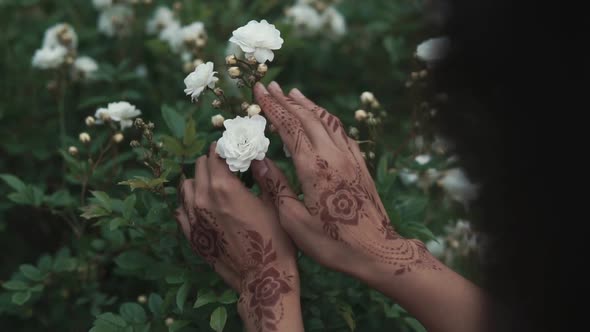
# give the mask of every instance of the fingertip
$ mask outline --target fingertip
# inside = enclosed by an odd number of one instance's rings
[[[273,81],[268,85],[268,89],[272,94],[273,92],[277,94],[284,95],[284,93],[282,89],[278,83],[274,81]]]
[[[268,95],[269,93],[265,86],[260,82],[257,82],[254,87],[254,93],[257,94]]]
[[[290,90],[289,95],[290,96],[294,98],[305,98],[305,97],[298,88],[294,88]]]
[[[267,158],[262,159],[264,160],[256,160],[252,161],[252,169],[255,176],[259,178],[262,178],[268,173],[269,169],[267,162]]]

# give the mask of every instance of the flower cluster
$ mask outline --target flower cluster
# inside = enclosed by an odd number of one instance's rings
[[[339,38],[346,34],[346,21],[344,17],[329,1],[323,0],[298,0],[297,3],[290,7],[285,12],[287,22],[294,26],[296,33],[301,36],[311,36],[320,35],[335,38]]]
[[[75,79],[90,78],[98,68],[96,61],[87,56],[82,56],[78,57],[78,37],[75,31],[71,25],[66,23],[59,23],[47,29],[45,32],[41,48],[36,51],[33,57],[32,62],[33,67],[45,70],[62,68],[69,69],[73,78]]]
[[[354,117],[358,124],[355,126],[351,126],[348,131],[349,136],[358,141],[361,146],[362,155],[370,160],[376,159],[374,142],[380,137],[383,124],[383,120],[388,114],[382,109],[381,105],[373,93],[369,91],[365,91],[360,96],[360,107],[354,113]]]
[[[447,265],[451,265],[457,257],[464,257],[480,249],[481,240],[477,233],[473,230],[469,221],[458,219],[455,224],[445,226],[445,236],[439,236],[434,240],[428,241],[426,245],[429,251],[436,257],[443,260]]]
[[[193,70],[203,62],[199,57],[207,43],[207,35],[204,24],[200,21],[196,21],[184,26],[179,21],[175,12],[169,8],[164,6],[159,6],[154,12],[151,18],[146,25],[146,33],[153,35],[158,35],[159,39],[168,44],[171,51],[176,54],[179,54],[184,64],[185,71],[189,72]]]

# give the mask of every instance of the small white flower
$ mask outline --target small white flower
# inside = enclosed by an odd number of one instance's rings
[[[223,127],[224,122],[225,118],[220,114],[218,114],[211,117],[211,122],[214,127],[218,128]]]
[[[197,100],[199,96],[206,87],[213,89],[218,79],[215,75],[217,72],[213,71],[213,62],[207,62],[196,67],[196,69],[186,77],[184,81],[186,88],[184,91],[187,95],[190,95],[192,100]]]
[[[65,47],[61,46],[57,46],[53,47],[48,47],[42,48],[37,50],[34,55],[32,61],[32,66],[37,68],[44,69],[53,69],[58,67],[63,64],[68,53],[68,51]]]
[[[420,165],[424,165],[431,161],[431,156],[427,154],[423,154],[415,157],[415,161]]]
[[[139,64],[135,69],[135,73],[138,77],[143,78],[147,77],[148,73],[148,71],[146,65],[142,64]]]
[[[432,38],[425,41],[418,45],[416,51],[416,56],[423,61],[428,63],[432,63],[442,59],[446,55],[449,50],[450,44],[450,39],[447,37],[439,37],[437,38]]]
[[[153,15],[146,25],[146,32],[149,34],[155,34],[164,29],[169,25],[177,22],[175,18],[172,10],[164,6],[159,6],[155,11]]]
[[[83,143],[87,143],[91,141],[91,138],[89,134],[85,132],[83,132],[79,134],[79,140]]]
[[[125,35],[129,33],[130,24],[133,19],[134,13],[131,7],[124,5],[114,5],[101,12],[98,21],[98,30],[102,33],[110,37],[118,35],[121,36]]]
[[[196,41],[197,39],[204,38],[206,34],[204,26],[205,25],[201,22],[193,22],[193,23],[187,26],[182,27],[181,32],[183,42],[184,41]]]
[[[99,10],[102,10],[107,8],[111,6],[113,2],[113,0],[92,0],[93,2],[94,7]]]
[[[225,159],[231,171],[236,172],[236,171],[245,172],[250,166],[252,160],[263,160],[270,144],[269,139],[265,137],[264,132],[266,124],[266,119],[260,115],[256,115],[251,117],[238,117],[224,121],[225,130],[221,138],[217,141],[216,151],[220,156]]]
[[[320,31],[323,25],[323,21],[321,17],[317,11],[312,7],[306,4],[297,4],[286,11],[286,16],[291,24],[295,26],[297,32],[302,35],[312,35]]]
[[[443,237],[439,236],[435,240],[431,240],[426,243],[426,246],[429,252],[434,256],[438,258],[442,258],[445,252],[446,246],[445,240]]]
[[[376,99],[373,93],[368,91],[366,91],[362,93],[360,97],[362,103],[366,104],[370,104],[374,102]]]
[[[355,119],[360,122],[361,121],[365,120],[368,116],[368,113],[364,110],[360,109],[356,111],[355,112]]]
[[[446,171],[443,176],[438,182],[438,185],[442,187],[453,200],[463,203],[467,208],[469,202],[477,198],[477,194],[479,187],[478,185],[471,183],[464,173],[462,169],[458,168],[454,168]]]
[[[322,14],[322,18],[324,22],[328,27],[333,37],[340,37],[346,34],[347,28],[345,19],[343,15],[337,10],[333,7],[328,7]]]
[[[251,104],[247,109],[247,114],[250,116],[258,115],[261,111],[261,107],[259,105],[255,104]]]
[[[263,63],[267,61],[272,61],[274,58],[273,50],[277,50],[281,48],[284,41],[280,36],[280,31],[276,29],[274,25],[270,24],[265,20],[258,22],[252,19],[248,24],[233,31],[232,36],[229,41],[238,45],[247,56],[251,55],[254,56],[259,63]]]
[[[123,101],[121,102],[109,103],[107,108],[100,108],[96,111],[95,116],[96,119],[95,124],[102,124],[105,118],[109,118],[111,120],[116,122],[120,122],[121,131],[132,126],[133,122],[133,118],[140,115],[141,111],[139,110],[133,105],[127,102]]]
[[[42,47],[45,48],[53,48],[59,46],[64,46],[69,48],[76,49],[78,44],[78,37],[75,31],[71,25],[66,23],[58,23],[45,31]]]
[[[161,40],[167,42],[172,52],[177,53],[181,51],[183,42],[181,31],[181,26],[179,22],[173,21],[160,32],[159,37]]]
[[[80,57],[79,57],[75,60],[74,65],[75,70],[82,74],[85,77],[89,77],[95,72],[98,70],[98,65],[95,60],[87,56],[82,56]]]
[[[412,172],[406,169],[404,169],[400,171],[399,176],[401,181],[404,185],[409,186],[417,182],[418,178],[418,175],[414,172]]]

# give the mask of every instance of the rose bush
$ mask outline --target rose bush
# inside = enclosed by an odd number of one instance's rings
[[[252,82],[278,80],[286,90],[295,87],[340,118],[352,138],[357,139],[393,226],[400,234],[430,242],[428,246],[457,271],[474,278],[478,238],[467,222],[471,216],[466,207],[477,195],[478,184],[468,181],[449,143],[430,126],[446,96],[443,91],[432,91],[427,83],[431,45],[416,46],[438,34],[428,14],[428,2],[395,0],[167,1],[130,1],[0,0],[0,44],[2,48],[0,99],[0,248],[4,254],[0,266],[0,327],[11,331],[240,331],[242,324],[236,311],[237,296],[193,249],[204,257],[218,255],[226,246],[208,229],[194,227],[192,249],[174,220],[177,183],[194,169],[194,160],[207,151],[210,142],[218,140],[218,152],[253,192],[259,192],[248,169],[251,160],[269,156],[282,168],[295,189],[299,185],[288,153],[252,98]],[[305,331],[424,331],[420,324],[395,303],[353,279],[322,267],[303,255],[298,256]],[[355,223],[360,203],[347,189],[337,188],[322,196],[325,226],[334,238],[338,229],[331,229],[330,214]],[[261,308],[286,289],[271,269],[247,286],[259,295]]]

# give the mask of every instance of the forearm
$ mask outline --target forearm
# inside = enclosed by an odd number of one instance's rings
[[[360,276],[371,286],[397,302],[422,323],[429,332],[445,331],[460,332],[485,331],[489,326],[487,319],[489,311],[488,300],[481,289],[462,277],[439,262],[427,252],[424,252],[427,262],[422,261],[418,262],[405,272],[396,274],[399,270],[399,266],[375,262]]]

